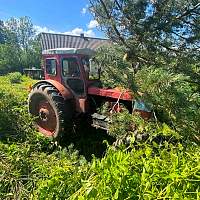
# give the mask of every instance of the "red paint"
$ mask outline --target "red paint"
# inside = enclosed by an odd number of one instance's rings
[[[48,80],[44,80],[38,81],[35,85],[35,86],[39,84],[40,83],[45,83],[43,84],[48,83],[50,83],[52,85],[60,92],[64,99],[70,99],[74,98],[72,93],[71,93],[70,89],[67,88],[63,85],[57,81],[49,79]],[[34,86],[33,87],[34,89]]]
[[[147,120],[151,118],[152,112],[149,112],[135,109],[133,113],[135,112],[140,114],[139,115],[144,119]]]
[[[59,91],[65,99],[74,99],[75,109],[76,107],[76,112],[86,112],[87,106],[86,107],[87,101],[87,95],[86,93],[81,96],[76,95],[71,89],[66,87],[62,79],[62,60],[65,58],[72,58],[70,57],[76,58],[80,69],[80,75],[79,79],[83,80],[84,84],[84,90],[87,91],[87,79],[84,68],[82,64],[81,60],[83,57],[83,55],[75,54],[57,54],[51,55],[43,55],[43,57],[45,65],[46,67],[46,58],[47,59],[55,59],[56,61],[56,76],[54,76],[47,74],[46,69],[44,66],[45,76],[45,80],[50,83],[59,90]]]
[[[57,124],[56,123],[56,116],[55,112],[49,103],[50,102],[45,101],[41,101],[38,106],[38,110],[39,116],[37,124],[39,131],[41,132],[48,137],[49,137],[53,136],[56,129]],[[43,114],[43,118],[42,116]]]
[[[85,113],[86,111],[87,105],[86,107],[87,103],[87,98],[76,98],[75,102],[76,106],[76,111],[79,113]]]
[[[44,68],[45,80],[49,79],[54,80],[61,83],[61,71],[60,62],[60,58],[59,60],[60,56],[58,55],[43,55],[44,63],[45,63],[44,67],[45,66]],[[56,73],[55,77],[54,75],[51,75],[47,74],[46,69],[46,59],[55,59],[56,61]]]
[[[67,58],[76,58],[80,69],[80,75],[79,79],[82,80],[83,80],[85,87],[85,91],[88,84],[86,83],[88,82],[83,65],[82,64],[81,60],[84,56],[83,55],[75,54],[52,54],[54,55],[48,54],[50,55],[43,55],[43,57],[45,65],[44,69],[45,75],[45,80],[53,80],[58,82],[64,85],[62,78],[62,63],[62,59]],[[57,72],[55,76],[47,74],[46,69],[46,59],[55,59],[56,61],[56,70]],[[81,97],[86,97],[87,94],[85,94]],[[74,94],[75,96],[77,95],[75,94]]]
[[[123,100],[132,101],[134,98],[130,91],[121,91],[117,89],[106,89],[94,87],[89,87],[88,90],[88,94],[93,95],[101,96],[104,97],[108,97],[110,98]]]
[[[59,82],[54,80],[46,80],[46,82],[48,82],[52,84],[53,86],[57,88],[60,93],[61,93],[65,100],[66,99],[70,99],[74,98],[72,92],[71,93],[70,89],[67,88]]]

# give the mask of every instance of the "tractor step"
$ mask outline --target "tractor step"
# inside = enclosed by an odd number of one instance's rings
[[[108,130],[108,126],[110,122],[109,117],[107,117],[107,116],[96,113],[95,113],[93,114],[92,115],[92,123],[91,125],[96,128],[99,128],[105,130],[109,131]]]

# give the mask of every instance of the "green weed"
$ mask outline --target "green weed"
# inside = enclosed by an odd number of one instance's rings
[[[176,132],[167,125],[163,123],[158,124],[152,123],[148,123],[137,117],[134,118],[126,113],[123,115],[114,116],[113,121],[117,122],[111,128],[112,134],[120,137],[127,133],[125,128],[121,129],[121,126],[127,127],[123,122],[128,122],[133,126],[130,142],[130,146],[122,145],[117,147],[109,146],[103,158],[98,158],[94,156],[92,160],[88,161],[76,150],[76,146],[62,147],[50,140],[43,137],[37,133],[32,125],[32,120],[29,115],[27,109],[27,105],[28,86],[34,82],[26,77],[22,77],[22,82],[19,84],[11,84],[8,77],[0,77],[0,133],[1,137],[0,144],[0,199],[98,199],[132,199],[151,200],[158,199],[199,199],[200,195],[199,189],[200,177],[200,149],[197,144],[187,141],[188,143],[180,143],[178,134],[178,139],[174,144],[170,140],[160,143],[153,139],[158,135],[177,137]],[[143,133],[150,133],[151,137],[145,142],[135,142],[134,129],[138,134]],[[86,138],[87,144],[80,142],[81,145],[94,146],[93,141],[83,136],[82,140]]]

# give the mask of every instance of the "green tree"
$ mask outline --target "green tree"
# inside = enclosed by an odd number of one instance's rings
[[[6,22],[7,29],[13,33],[15,33],[17,38],[17,42],[20,46],[22,49],[27,50],[29,48],[30,44],[33,40],[35,35],[35,29],[34,31],[33,25],[30,18],[28,17],[20,17],[19,19],[15,18],[12,18],[7,21]]]
[[[41,55],[39,42],[37,36],[36,38],[36,33],[30,18],[28,17],[22,17],[18,19],[14,18],[9,19],[6,23],[7,30],[10,37],[8,42],[9,42],[14,45],[18,45],[18,49],[20,52],[20,63],[22,67],[26,68],[35,67],[39,67],[40,63]]]
[[[137,68],[138,63],[142,66],[162,66],[176,72],[181,72],[191,77],[191,81],[195,82],[200,85],[200,74],[197,68],[199,64],[200,56],[199,52],[200,48],[200,4],[198,0],[193,0],[191,1],[185,0],[180,1],[178,0],[103,0],[90,0],[91,6],[90,8],[95,18],[99,23],[102,30],[104,30],[109,38],[114,42],[124,47],[124,51],[127,52],[127,58],[133,63],[133,67]]]
[[[103,66],[103,76],[112,84],[128,87],[137,95],[138,90],[144,94],[142,98],[153,103],[155,109],[154,116],[162,122],[166,123],[176,131],[187,137],[194,136],[199,138],[200,116],[200,52],[200,4],[198,0],[189,1],[185,0],[111,0],[90,0],[90,8],[101,28],[115,45],[99,49],[99,53],[97,57],[98,62]]]
[[[20,61],[20,57],[19,46],[17,43],[16,39],[16,35],[8,30],[3,21],[0,21],[0,74],[3,74],[14,71],[19,71]]]
[[[0,74],[5,74],[9,72],[20,71],[20,54],[18,50],[15,45],[7,44],[0,44]]]
[[[3,21],[0,20],[0,44],[1,44],[5,42],[5,38],[4,25]]]
[[[1,21],[0,22],[0,73],[3,74],[10,72],[17,71],[22,71],[23,68],[25,68],[40,67],[41,59],[41,50],[39,41],[38,36],[37,36],[30,18],[26,17],[22,17],[18,19],[12,18],[5,22]]]

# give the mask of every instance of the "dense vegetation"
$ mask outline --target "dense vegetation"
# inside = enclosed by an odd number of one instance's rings
[[[29,86],[33,81],[25,77],[20,77],[20,83],[13,83],[16,75],[11,74],[0,78],[0,82],[1,86],[0,91],[0,134],[1,138],[0,143],[0,198],[3,199],[112,199],[160,199],[164,198],[187,199],[199,199],[199,191],[200,162],[199,159],[200,150],[198,145],[194,143],[190,143],[186,144],[175,141],[172,143],[169,141],[162,142],[154,140],[149,140],[145,142],[135,142],[133,136],[129,146],[118,145],[118,147],[108,146],[103,158],[99,158],[94,149],[102,150],[102,147],[98,149],[103,136],[96,135],[95,140],[92,132],[83,136],[76,137],[67,142],[74,142],[75,145],[61,146],[48,139],[43,138],[36,132],[32,126],[32,121],[27,113],[27,108],[26,104]],[[167,134],[171,133],[170,128],[165,126],[159,131]],[[148,127],[142,122],[138,121],[139,131]],[[148,131],[156,132],[156,127],[149,127]],[[92,160],[88,155],[94,153]],[[119,131],[119,124],[114,131]],[[89,149],[88,146],[94,147]]]
[[[99,49],[96,60],[102,67],[102,76],[103,84],[108,87],[112,86],[127,88],[132,91],[137,100],[144,100],[148,106],[152,108],[153,114],[151,120],[145,121],[136,115],[132,115],[125,111],[113,115],[110,130],[110,136],[103,132],[84,126],[79,128],[61,144],[41,136],[35,130],[27,110],[28,87],[34,82],[18,73],[12,73],[0,77],[0,199],[121,199],[199,199],[200,165],[200,92],[199,42],[200,38],[200,5],[198,0],[191,1],[123,0],[90,0],[90,8],[100,26],[115,44]],[[31,21],[27,18],[12,19],[5,23],[0,23],[0,70],[1,74],[20,70],[20,66],[27,67],[37,66],[40,61],[39,47],[33,31]]]

